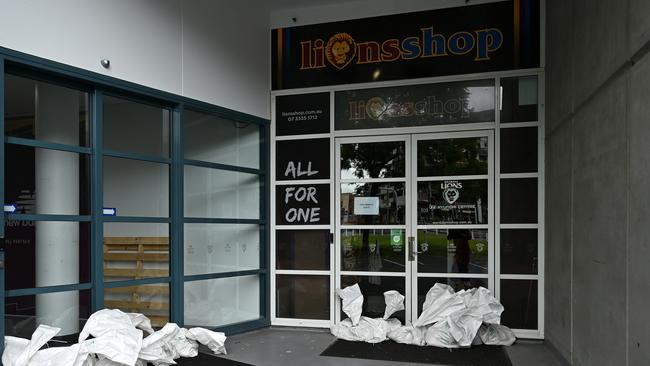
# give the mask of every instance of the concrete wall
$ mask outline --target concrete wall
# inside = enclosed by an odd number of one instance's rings
[[[0,0],[0,46],[16,50],[169,92],[186,96],[269,119],[270,62],[269,57],[269,10],[267,2],[262,0],[229,1],[191,0],[122,0],[112,1],[90,0],[28,0],[22,1]],[[108,71],[99,65],[102,58],[110,59],[111,67]]]
[[[546,338],[572,365],[646,365],[650,359],[650,268],[648,260],[650,254],[648,217],[650,213],[650,145],[650,56],[646,53],[650,48],[650,2],[643,0],[579,0],[573,1],[547,0],[546,163]]]

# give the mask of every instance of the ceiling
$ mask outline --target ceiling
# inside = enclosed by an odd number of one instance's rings
[[[299,8],[313,7],[318,6],[329,5],[354,1],[355,0],[271,0],[267,2],[271,11],[284,10]]]

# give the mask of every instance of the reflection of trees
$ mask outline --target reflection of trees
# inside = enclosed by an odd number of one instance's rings
[[[404,177],[405,172],[405,147],[403,142],[377,142],[371,143],[341,144],[341,170],[346,170],[352,172],[356,178],[362,178]],[[382,183],[369,183],[365,184],[359,184],[354,195],[371,197],[380,196]],[[362,249],[367,249],[369,245],[369,231],[364,229],[362,239]],[[372,224],[372,216],[364,216],[357,217],[360,222],[357,224],[366,225]]]
[[[424,176],[457,175],[487,174],[487,138],[461,138],[457,139],[423,140],[418,142],[418,176]]]

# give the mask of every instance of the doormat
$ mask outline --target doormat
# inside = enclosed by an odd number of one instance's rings
[[[437,365],[470,366],[512,366],[504,346],[488,346],[484,345],[461,349],[451,349],[428,346],[419,346],[402,344],[391,341],[386,341],[374,344],[363,342],[355,342],[338,339],[319,355],[323,356],[353,358],[418,363]]]

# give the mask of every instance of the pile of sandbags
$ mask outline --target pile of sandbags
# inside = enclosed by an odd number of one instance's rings
[[[4,366],[146,366],[148,362],[156,366],[164,366],[177,364],[174,360],[183,357],[194,357],[198,355],[198,343],[205,345],[216,354],[225,354],[225,334],[201,328],[182,329],[173,323],[168,323],[160,330],[154,331],[148,318],[142,314],[126,313],[119,310],[103,309],[91,315],[79,336],[79,343],[66,347],[57,347],[41,349],[47,342],[59,332],[60,328],[44,325],[40,325],[32,335],[31,340],[9,336],[5,337],[5,349],[1,359]]]
[[[331,331],[334,336],[346,340],[376,343],[390,339],[396,342],[417,345],[426,345],[449,348],[469,347],[473,345],[511,345],[516,339],[514,333],[507,327],[500,325],[500,317],[504,309],[497,299],[492,296],[489,290],[482,287],[456,292],[448,285],[437,283],[427,292],[422,312],[417,320],[411,325],[402,326],[400,320],[388,318],[396,311],[404,309],[404,297],[396,291],[387,291],[384,295],[386,303],[386,310],[383,318],[372,319],[362,316],[363,296],[357,284],[337,291],[343,302],[343,311],[350,317],[333,326]]]

